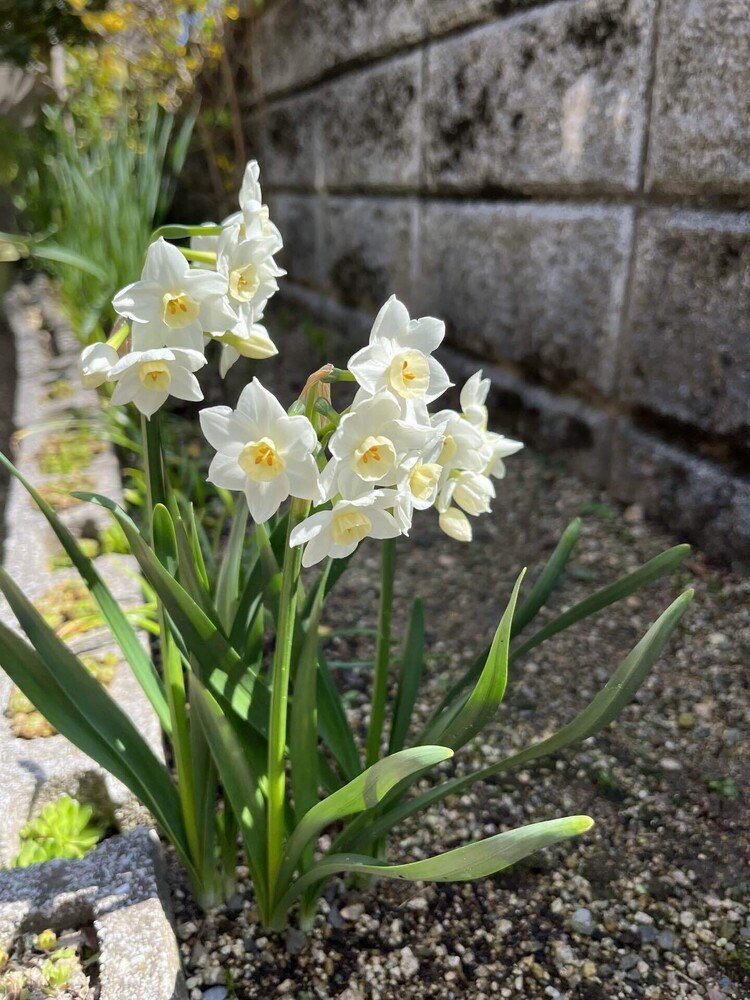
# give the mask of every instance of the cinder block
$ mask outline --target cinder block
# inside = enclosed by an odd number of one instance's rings
[[[508,189],[529,192],[546,192],[564,187],[580,190],[627,191],[636,190],[644,128],[649,42],[653,18],[653,0],[580,0],[553,4],[483,26],[432,45],[429,50],[424,114],[424,160],[427,183],[434,190]]]
[[[623,354],[622,391],[627,401],[688,425],[725,435],[734,435],[745,448],[750,424],[750,213],[721,213],[651,210],[638,220],[635,263],[629,319]]]
[[[647,184],[651,190],[677,193],[750,194],[750,10],[746,0],[664,0],[661,7],[647,175]]]
[[[318,288],[323,278],[319,248],[321,207],[317,195],[290,195],[276,194],[269,197],[269,205],[271,217],[281,232],[285,246],[277,256],[278,263],[287,270],[288,278],[281,281],[282,285],[287,279]]]
[[[614,427],[610,490],[616,498],[629,502],[638,502],[648,511],[659,516],[676,535],[682,534],[700,545],[710,556],[729,563],[740,569],[750,564],[750,480],[736,476],[710,461],[668,444],[623,422]]]
[[[369,187],[397,189],[417,186],[419,175],[420,110],[421,106],[421,54],[415,53],[368,70],[342,77],[328,85],[321,92],[322,103],[321,134],[322,180],[328,189]]]
[[[465,203],[438,201],[425,203],[420,234],[422,311],[445,318],[452,344],[489,360],[509,360],[555,387],[581,382],[605,392],[611,389],[620,310],[622,302],[632,221],[631,209],[556,205]]]
[[[323,227],[322,252],[325,290],[345,306],[365,311],[374,315],[390,294],[395,293],[409,306],[415,305],[415,286],[413,274],[415,265],[417,212],[416,202],[405,199],[330,198],[323,206],[322,223]]]
[[[279,101],[269,106],[264,116],[262,178],[265,188],[271,190],[275,187],[294,187],[312,189],[316,184],[319,155],[319,127],[321,111],[319,92],[314,92]]]
[[[433,34],[438,34],[491,19],[499,14],[507,14],[540,4],[543,0],[432,0],[427,5],[426,13],[428,30]]]
[[[379,0],[286,0],[269,9],[260,19],[256,33],[254,65],[260,69],[259,84],[266,96],[285,90],[289,90],[318,79],[333,67],[396,50],[421,38],[424,32],[423,8],[430,6],[431,0],[388,0],[387,11]]]

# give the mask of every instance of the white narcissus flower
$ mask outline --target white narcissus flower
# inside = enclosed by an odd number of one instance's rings
[[[250,513],[257,523],[264,523],[277,511],[282,502],[290,496],[316,501],[322,500],[317,464],[314,456],[318,444],[316,432],[306,416],[289,416],[275,397],[256,378],[242,391],[235,411],[226,405],[203,409],[199,415],[201,427],[206,438],[217,451],[209,467],[208,481],[226,489],[244,491]]]
[[[133,402],[142,413],[149,417],[160,408],[170,395],[189,401],[198,401],[204,397],[194,373],[204,365],[206,360],[202,353],[190,349],[163,348],[144,351],[132,351],[113,365],[109,377],[117,383],[110,401],[116,405]]]
[[[322,475],[326,498],[330,498],[339,493],[349,500],[367,494],[375,486],[394,486],[407,466],[416,462],[420,452],[436,441],[437,434],[428,422],[421,426],[414,420],[404,419],[401,405],[398,399],[387,391],[368,398],[360,398],[343,418],[328,443],[332,458]]]
[[[219,368],[220,375],[223,379],[234,363],[242,356],[256,360],[263,360],[278,354],[278,350],[269,335],[265,326],[259,323],[247,323],[246,318],[241,315],[240,320],[233,330],[215,338],[222,346]]]
[[[306,544],[301,563],[306,567],[314,565],[327,557],[344,558],[352,553],[362,539],[369,537],[384,539],[398,536],[402,532],[394,516],[385,508],[392,508],[395,500],[394,490],[374,490],[367,495],[354,500],[341,500],[334,504],[331,510],[320,511],[310,516],[294,528],[290,537],[290,546]]]
[[[238,318],[225,297],[226,286],[223,277],[212,271],[200,268],[191,268],[183,255],[177,248],[160,238],[149,246],[141,279],[121,290],[112,301],[118,314],[132,321],[131,333],[133,349],[139,351],[170,347],[202,351],[204,333],[222,332],[234,325]]]
[[[240,226],[232,226],[225,229],[220,238],[218,247],[217,270],[225,280],[224,292],[232,308],[238,315],[243,314],[250,323],[259,318],[268,300],[278,289],[277,278],[287,273],[277,266],[272,256],[275,242],[270,238],[242,239]],[[233,329],[233,325],[225,328]]]
[[[453,410],[443,410],[433,415],[431,421],[434,428],[440,433],[441,445],[434,459],[438,463],[444,468],[446,474],[454,469],[466,469],[479,472],[485,468],[490,457],[490,451],[485,442],[484,434]]]
[[[86,388],[97,388],[110,379],[111,369],[119,362],[119,356],[116,350],[109,344],[99,342],[86,346],[81,353],[79,361],[79,372],[82,383]]]
[[[473,535],[471,525],[468,518],[464,512],[455,507],[449,507],[439,515],[439,526],[443,532],[456,541],[465,542],[471,542]]]
[[[490,380],[482,377],[481,369],[468,379],[461,391],[460,402],[463,417],[483,435],[485,449],[488,455],[487,464],[483,472],[496,478],[503,478],[506,471],[503,459],[517,452],[523,448],[522,442],[516,441],[495,432],[487,430],[488,416],[486,401],[490,386]]]
[[[490,512],[492,499],[496,496],[494,485],[488,476],[472,471],[461,471],[447,479],[437,501],[438,511],[445,511],[451,504],[455,504],[472,517]]]
[[[348,368],[362,388],[372,395],[385,389],[404,400],[428,403],[440,396],[451,384],[445,370],[431,355],[444,339],[445,327],[443,322],[430,317],[411,320],[405,306],[392,295],[379,312],[372,329],[368,346],[355,353],[349,360]]]

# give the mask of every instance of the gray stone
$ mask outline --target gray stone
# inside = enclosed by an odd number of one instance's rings
[[[420,106],[422,61],[419,52],[366,70],[339,78],[322,89],[321,146],[322,168],[320,178],[323,185],[330,190],[345,188],[375,188],[402,189],[416,186],[419,179]]]
[[[739,446],[746,447],[750,425],[750,214],[655,210],[646,212],[638,222],[635,263],[628,329],[623,355],[623,394],[628,401],[674,420],[735,438]]]
[[[204,991],[202,995],[202,1000],[225,1000],[228,996],[228,991],[226,987],[220,986],[214,986]]]
[[[0,670],[0,864],[7,864],[17,852],[19,830],[45,803],[65,793],[93,803],[106,816],[126,822],[147,817],[130,791],[61,735],[27,740],[14,736],[5,709],[13,686],[8,676]],[[77,372],[78,343],[49,298],[40,297],[41,285],[33,289],[15,289],[6,299],[6,309],[15,338],[18,378],[16,387],[14,420],[16,427],[26,429],[62,414],[65,406],[90,407],[97,404],[97,394],[81,389]],[[32,601],[80,578],[74,569],[50,570],[49,559],[62,550],[49,525],[18,480],[11,480],[5,514],[7,528],[3,567]],[[108,692],[130,717],[158,759],[164,759],[160,727],[153,710],[127,664],[120,662]],[[143,603],[133,557],[109,555],[97,558],[96,565],[114,597],[126,608]],[[119,467],[111,445],[106,447],[86,469],[90,487],[122,503]],[[61,518],[75,536],[94,536],[112,521],[103,509],[83,504],[60,513]],[[14,455],[18,469],[37,485],[55,478],[41,474],[36,460],[45,433],[22,436]],[[97,627],[68,641],[78,655],[105,653],[116,649],[108,630]],[[53,378],[66,378],[75,391],[63,401],[47,400],[44,387]],[[0,600],[0,620],[18,630],[15,617],[5,602]],[[43,329],[39,302],[49,316],[54,336]],[[140,639],[148,649],[145,633]]]
[[[325,278],[321,262],[321,218],[324,209],[317,196],[275,194],[268,198],[271,217],[281,231],[285,246],[277,256],[278,263],[287,270],[288,279],[282,279],[282,284],[289,280],[319,288]]]
[[[645,124],[646,54],[653,13],[653,0],[579,0],[573,3],[557,3],[484,26],[433,45],[429,50],[424,121],[424,159],[427,184],[434,189],[457,190],[511,189],[530,192],[566,189],[636,190]]]
[[[254,46],[255,52],[254,65],[259,68],[259,84],[266,96],[318,79],[329,70],[363,58],[381,55],[419,40],[424,34],[423,8],[430,6],[432,0],[389,0],[386,14],[381,4],[372,0],[339,0],[335,3],[325,0],[283,0],[273,6],[260,20]]]
[[[540,0],[502,0],[502,4],[496,0],[429,0],[426,11],[427,25],[430,32],[435,35],[485,21],[497,16],[499,9],[504,13],[514,12],[536,5]]]
[[[102,1000],[182,1000],[186,996],[180,966],[178,947],[171,924],[171,908],[164,878],[160,844],[155,832],[138,828],[105,841],[82,859],[73,861],[59,859],[21,869],[0,873],[0,947],[8,948],[19,931],[40,931],[48,927],[59,930],[93,921],[100,950],[99,964]]]
[[[271,191],[275,186],[312,189],[316,184],[319,155],[319,135],[321,108],[319,91],[277,102],[268,108],[264,116],[262,175],[264,187]]]
[[[414,305],[417,220],[417,203],[404,199],[354,199],[332,198],[327,201],[323,214],[323,234],[321,248],[324,276],[323,287],[345,306],[359,309],[373,316],[390,295],[395,292],[408,306]]]
[[[627,502],[638,502],[646,509],[661,517],[675,534],[693,539],[715,557],[741,568],[750,550],[750,481],[746,478],[733,475],[713,462],[699,458],[680,448],[665,444],[654,436],[635,429],[622,420],[614,429],[609,489],[615,497]]]
[[[750,19],[746,0],[665,0],[661,5],[647,175],[648,187],[653,190],[680,193],[748,193],[750,185]]]
[[[632,221],[629,209],[558,205],[451,203],[442,201],[425,203],[421,229],[422,312],[446,319],[451,344],[491,360],[511,361],[555,387],[580,381],[603,391],[610,389]]]
[[[591,912],[588,908],[579,908],[572,913],[571,922],[572,929],[577,933],[588,936],[592,934],[596,928],[596,924]]]

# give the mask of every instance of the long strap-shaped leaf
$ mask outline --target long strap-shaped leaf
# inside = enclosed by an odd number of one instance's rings
[[[268,885],[261,866],[267,854],[266,842],[265,801],[259,785],[258,774],[251,765],[249,748],[244,746],[224,715],[218,703],[192,674],[190,682],[191,708],[203,729],[222,784],[239,825],[246,848],[247,858],[260,908],[266,913],[268,896]],[[247,738],[254,739],[253,734],[248,729]]]
[[[90,560],[82,551],[75,538],[39,493],[1,452],[0,461],[11,474],[15,476],[31,496],[48,522],[88,588],[122,653],[154,709],[164,730],[169,734],[171,727],[169,713],[162,684],[151,660],[126,616]]]
[[[275,909],[273,926],[283,919],[294,900],[309,886],[338,872],[351,872],[412,881],[465,881],[487,877],[504,869],[535,852],[569,837],[580,835],[591,828],[593,820],[584,814],[532,824],[471,843],[439,855],[410,863],[392,864],[367,856],[348,854],[330,855],[314,865],[290,887]]]
[[[455,749],[462,747],[474,736],[481,731],[494,716],[503,698],[507,682],[510,636],[517,598],[525,570],[517,578],[508,604],[498,627],[483,669],[475,686],[465,701],[454,714],[446,713],[449,717],[444,724],[440,717],[423,736],[421,743],[438,741]]]
[[[62,643],[4,570],[0,570],[0,585],[17,618],[34,645],[34,650],[4,624],[0,623],[0,664],[14,682],[58,731],[125,784],[150,810],[188,863],[190,859],[177,792],[164,765],[159,761],[128,717],[66,645]]]
[[[624,660],[618,666],[604,687],[578,716],[547,739],[538,742],[513,755],[478,771],[452,779],[414,798],[391,809],[381,818],[376,820],[349,844],[345,830],[339,842],[351,847],[363,840],[379,836],[409,816],[428,807],[446,796],[459,793],[474,784],[564,749],[595,735],[618,716],[638,691],[692,600],[693,590],[688,590],[678,597],[662,614]]]
[[[394,788],[406,779],[411,778],[430,767],[453,756],[453,750],[440,746],[423,746],[404,750],[379,760],[347,784],[311,808],[297,825],[288,843],[277,884],[279,891],[285,891],[285,884],[290,878],[305,847],[316,838],[325,827],[343,818],[374,807]]]
[[[331,675],[323,649],[318,650],[317,694],[318,714],[318,723],[322,739],[330,749],[346,780],[351,780],[362,770],[358,751],[345,712],[340,694]]]
[[[406,740],[418,692],[424,664],[424,613],[422,601],[418,598],[413,601],[401,658],[396,696],[389,742],[389,753],[394,753],[402,749]]]
[[[690,552],[690,545],[683,544],[675,546],[653,558],[633,572],[589,596],[549,623],[525,643],[511,652],[510,659],[511,665],[542,642],[586,617],[590,616],[623,599],[675,570]],[[449,690],[432,716],[429,725],[459,696],[461,692],[479,676],[487,651],[479,655],[466,672]]]
[[[248,514],[248,509],[244,498],[241,494],[237,502],[231,528],[217,578],[215,601],[220,620],[225,630],[229,632],[232,626],[239,596],[239,580]]]
[[[579,538],[581,526],[581,518],[575,518],[566,528],[557,545],[526,597],[517,608],[513,622],[511,637],[515,637],[533,620],[544,605],[559,582],[569,558]]]

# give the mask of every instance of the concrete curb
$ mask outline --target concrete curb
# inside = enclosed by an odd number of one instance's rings
[[[180,967],[179,951],[171,923],[171,907],[164,880],[162,851],[155,832],[140,827],[106,841],[78,861],[56,860],[0,874],[0,947],[9,948],[17,934],[51,928],[58,931],[93,922],[100,949],[99,965],[101,988],[100,1000],[186,1000],[186,992]]]

